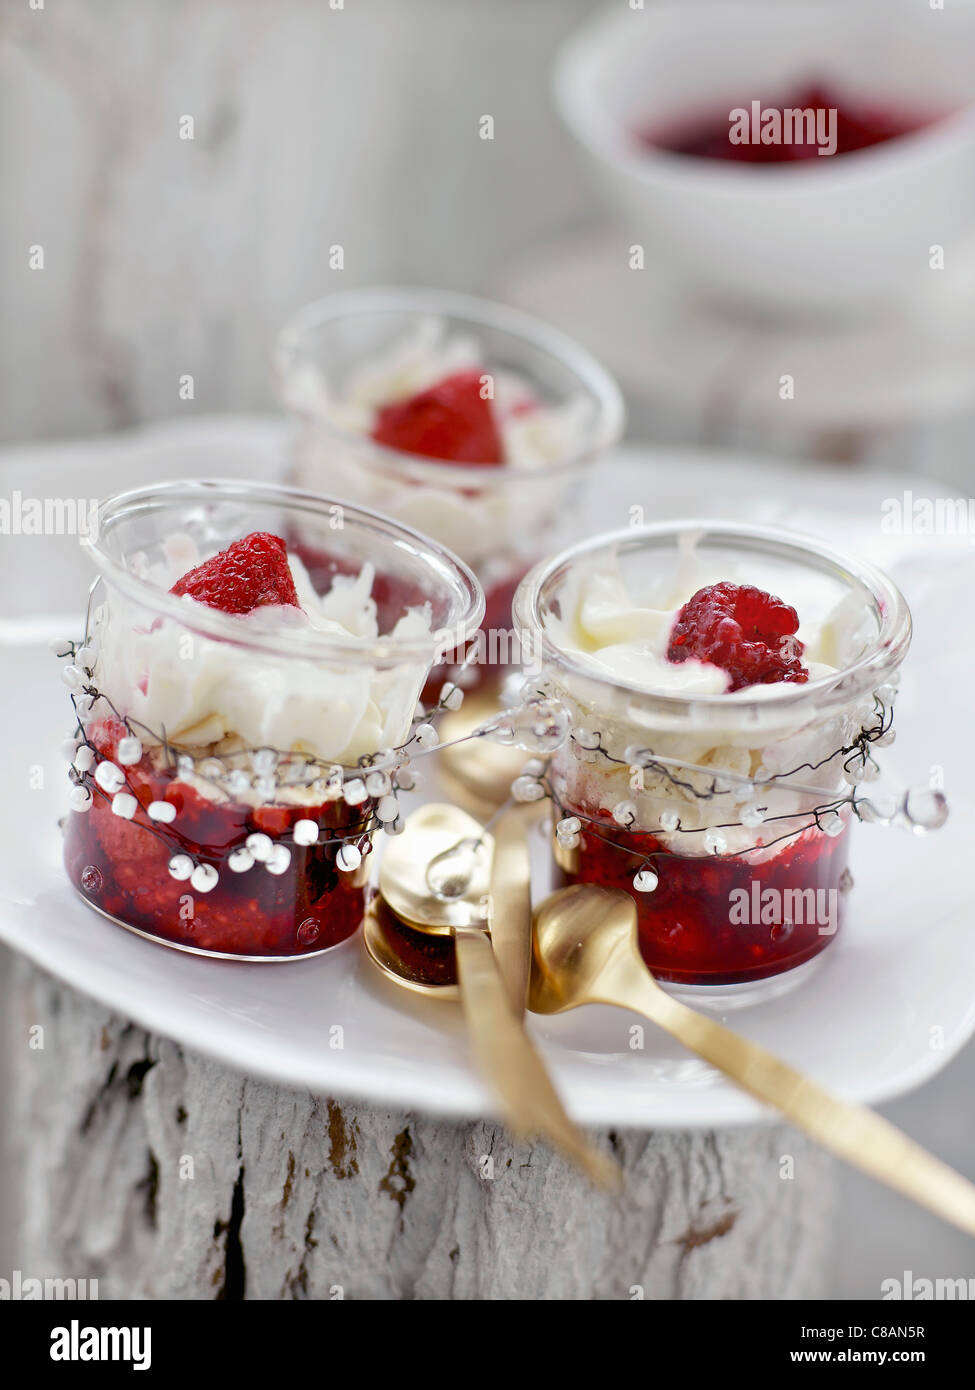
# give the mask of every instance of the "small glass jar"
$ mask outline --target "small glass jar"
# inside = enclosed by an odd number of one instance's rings
[[[515,597],[515,620],[536,658],[529,688],[559,701],[568,710],[572,734],[554,754],[547,774],[555,819],[554,852],[561,879],[627,890],[637,903],[640,949],[654,976],[681,995],[728,1004],[777,993],[797,982],[834,938],[843,920],[851,877],[846,866],[851,819],[871,816],[862,785],[877,774],[872,748],[890,742],[895,679],[911,639],[910,615],[903,597],[883,574],[810,539],[759,526],[731,526],[706,521],[652,525],[597,537],[535,567]],[[649,690],[592,663],[563,636],[584,575],[615,566],[634,592],[666,574],[686,573],[690,539],[701,582],[691,582],[682,603],[701,585],[731,578],[777,595],[807,618],[839,612],[851,659],[808,683],[752,686],[731,694],[677,694]]]
[[[515,588],[529,567],[559,544],[572,539],[573,497],[588,467],[621,436],[624,414],[620,390],[605,370],[582,348],[558,332],[517,311],[467,296],[437,290],[372,288],[333,294],[300,310],[286,325],[279,336],[273,370],[280,400],[297,421],[292,479],[302,487],[335,491],[418,529],[456,552],[475,571],[484,589],[486,604],[481,645],[467,674],[470,684],[494,684],[519,657],[510,640],[511,602]],[[487,375],[517,383],[542,411],[554,412],[560,423],[538,455],[498,465],[460,463],[427,457],[384,446],[371,437],[368,409],[357,414],[346,407],[350,384],[390,360],[407,345],[421,341],[427,329],[435,339],[428,351],[455,362],[458,345]],[[369,388],[382,397],[383,372]]]
[[[433,664],[472,634],[483,614],[483,598],[475,577],[444,548],[388,520],[338,501],[285,488],[242,483],[201,481],[166,484],[110,498],[99,509],[91,553],[100,577],[93,586],[84,641],[70,644],[63,673],[75,711],[71,737],[71,807],[65,825],[64,858],[70,880],[90,905],[130,930],[188,951],[243,960],[281,960],[318,953],[351,935],[363,919],[367,892],[367,858],[376,828],[398,829],[397,789],[418,736],[412,725],[419,695]],[[312,546],[322,557],[311,588],[348,606],[348,623],[310,623],[295,609],[259,609],[243,618],[170,593],[170,585],[185,569],[257,530],[286,538],[290,550]]]

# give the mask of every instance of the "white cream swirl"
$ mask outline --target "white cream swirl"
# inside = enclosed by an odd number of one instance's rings
[[[324,634],[365,643],[378,635],[375,601],[370,596],[375,571],[367,563],[355,577],[336,577],[327,595],[318,597],[299,558],[288,556],[301,608],[274,605],[235,618],[244,644],[270,631],[293,639],[294,655],[280,656],[249,646],[208,637],[111,591],[94,672],[95,685],[139,728],[191,749],[214,749],[229,741],[253,748],[268,746],[283,752],[297,752],[348,765],[360,756],[401,742],[406,737],[427,670],[424,664],[405,664],[389,669],[302,653],[302,646]],[[189,537],[179,536],[167,543],[165,559],[142,575],[164,590],[200,560]],[[392,637],[422,636],[432,630],[428,608],[407,610],[391,632]],[[183,595],[189,618],[198,601]]]

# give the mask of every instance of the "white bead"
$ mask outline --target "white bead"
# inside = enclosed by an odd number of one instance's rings
[[[75,663],[86,670],[90,670],[93,666],[98,653],[99,647],[97,639],[93,638],[90,641],[78,649],[75,654]]]
[[[136,765],[141,759],[143,754],[141,741],[136,736],[128,736],[120,739],[117,748],[117,754],[118,762],[124,766]]]
[[[637,808],[635,803],[631,801],[622,801],[613,808],[612,816],[616,824],[624,828],[630,828],[634,823],[637,816]]]
[[[829,812],[819,817],[819,828],[827,835],[834,838],[843,833],[845,826],[845,821],[836,812]]]
[[[91,807],[93,799],[88,787],[77,785],[71,789],[69,796],[69,805],[72,810],[78,812],[87,812]]]
[[[916,831],[934,830],[940,828],[948,818],[948,806],[947,799],[941,791],[924,786],[909,789],[905,794],[903,800],[903,814]]]
[[[94,765],[96,760],[95,753],[91,746],[83,744],[76,750],[73,760],[73,765],[79,772],[84,773],[90,771]]]
[[[179,881],[183,881],[189,879],[194,870],[193,860],[187,855],[183,854],[176,854],[169,862],[168,869],[170,876]]]
[[[714,829],[707,830],[703,837],[703,844],[706,852],[717,855],[725,852],[727,848],[727,841],[725,836],[720,830]]]
[[[88,694],[79,694],[74,697],[74,705],[77,715],[82,719],[86,718],[91,712],[94,706],[96,697]]]
[[[251,779],[250,774],[241,769],[237,769],[230,773],[227,779],[227,787],[231,794],[235,796],[240,796],[246,793],[250,789],[251,783]]]
[[[147,815],[151,820],[162,823],[170,823],[174,821],[177,813],[176,808],[173,804],[167,801],[152,801],[147,808]]]
[[[567,850],[573,850],[579,847],[581,843],[581,837],[578,833],[572,835],[558,836],[557,841],[560,848]]]
[[[369,773],[365,780],[366,789],[369,796],[375,798],[381,798],[389,792],[391,784],[389,776],[383,771],[374,771]]]
[[[521,768],[521,775],[537,778],[541,777],[544,773],[546,769],[546,765],[545,761],[539,758],[531,758]]]
[[[395,821],[399,814],[399,805],[396,797],[392,795],[388,795],[381,798],[377,807],[377,815],[379,820],[385,824]]]
[[[277,784],[275,778],[268,776],[259,776],[254,779],[254,790],[262,800],[271,801],[275,799],[277,792]]]
[[[432,748],[437,746],[439,742],[439,735],[433,725],[428,723],[422,723],[414,730],[414,737],[417,744],[422,748]]]
[[[680,820],[679,814],[670,808],[660,813],[660,828],[666,832],[672,832],[677,830],[679,826]]]
[[[872,782],[877,780],[880,775],[880,769],[872,760],[866,759],[858,770],[858,774],[860,782]]]
[[[226,769],[219,758],[210,757],[203,760],[199,765],[197,771],[199,776],[207,780],[219,780],[225,773]]]
[[[574,742],[581,747],[588,750],[594,750],[598,748],[600,743],[600,736],[598,732],[583,728],[573,728],[571,732],[571,736]]]
[[[127,792],[119,792],[113,797],[111,809],[114,814],[130,821],[136,813],[139,804],[136,798]]]
[[[354,806],[360,804],[365,801],[368,795],[365,783],[361,778],[352,778],[344,785],[344,798],[347,804]]]
[[[351,844],[343,844],[336,855],[336,862],[339,869],[348,872],[354,871],[361,863],[362,857],[358,848]]]
[[[61,753],[66,762],[72,764],[78,749],[80,741],[78,737],[74,735],[69,735],[62,741],[61,748]]]
[[[404,822],[401,816],[394,821],[385,824],[383,828],[386,834],[395,836],[403,833],[404,827]]]
[[[275,771],[278,761],[278,754],[271,748],[259,748],[252,754],[252,764],[254,771],[260,775],[269,775]]]
[[[750,828],[756,828],[764,822],[765,818],[765,810],[758,804],[753,802],[744,806],[740,812],[742,824]]]
[[[892,728],[888,728],[885,732],[873,740],[875,746],[883,748],[891,746],[896,741],[896,730]]]
[[[193,775],[195,771],[195,763],[193,758],[188,754],[183,753],[178,755],[177,754],[176,765],[178,775],[182,777],[188,777]]]
[[[265,833],[253,833],[246,838],[245,845],[257,862],[265,862],[271,854],[273,847],[273,842]]]
[[[870,798],[857,799],[856,808],[860,819],[867,823],[889,823],[897,813],[898,807],[893,797],[884,793],[877,793]]]
[[[893,684],[884,684],[875,693],[876,697],[885,708],[889,708],[893,703],[896,697],[897,689]]]
[[[559,838],[570,837],[579,833],[582,827],[582,822],[578,817],[572,816],[564,818],[557,823],[556,828],[556,833]]]
[[[343,795],[344,771],[340,765],[333,765],[330,769],[325,780],[325,790],[324,795],[326,800],[338,800]]]
[[[293,838],[296,845],[309,846],[315,844],[319,837],[319,825],[311,819],[299,819],[293,827]]]
[[[463,705],[464,693],[458,686],[451,682],[447,682],[441,689],[439,703],[447,709],[455,711]]]
[[[232,851],[227,858],[227,864],[232,872],[241,873],[250,869],[255,862],[254,857],[249,849],[243,846]]]
[[[511,787],[512,794],[519,802],[532,802],[540,799],[546,794],[542,783],[530,777],[521,776],[515,779]]]
[[[272,850],[265,863],[265,867],[268,872],[275,875],[280,875],[286,872],[291,862],[291,851],[286,845],[278,843],[272,846]]]
[[[208,864],[199,864],[192,871],[190,878],[191,887],[200,893],[208,893],[216,886],[219,876],[216,868]]]
[[[62,668],[61,673],[61,678],[70,691],[80,691],[85,682],[85,676],[82,670],[76,665],[72,663]]]
[[[632,766],[645,767],[651,755],[651,751],[638,745],[629,745],[624,752],[624,759],[626,763]]]
[[[651,869],[647,868],[643,868],[636,873],[633,879],[633,886],[636,891],[641,892],[652,892],[658,885],[659,879],[657,874]]]
[[[120,768],[114,763],[108,760],[103,760],[98,765],[95,771],[95,781],[106,793],[115,794],[125,783],[125,778]]]
[[[397,786],[402,790],[407,791],[413,789],[416,784],[416,775],[411,769],[403,768],[397,772],[396,777]]]

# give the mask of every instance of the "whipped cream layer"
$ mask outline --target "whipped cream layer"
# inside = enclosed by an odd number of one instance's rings
[[[427,667],[416,663],[385,670],[324,659],[309,646],[323,636],[368,643],[378,636],[376,605],[370,595],[375,571],[367,563],[356,577],[336,576],[327,595],[318,597],[299,558],[288,556],[301,608],[268,605],[229,619],[239,626],[241,644],[258,641],[263,633],[286,634],[295,654],[285,657],[205,636],[174,619],[159,616],[113,591],[101,630],[93,681],[119,712],[132,720],[146,743],[148,730],[192,751],[219,754],[223,749],[268,747],[350,765],[363,755],[401,743],[408,733]],[[160,563],[141,566],[140,576],[164,591],[202,559],[188,535],[169,538]],[[425,607],[406,611],[389,636],[422,637],[431,631],[430,611]],[[186,608],[188,624],[206,607],[187,595],[178,600]]]
[[[770,825],[777,817],[806,816],[816,800],[789,788],[787,778],[766,791],[718,778],[719,793],[711,794],[711,778],[722,771],[755,781],[793,772],[796,780],[826,789],[842,789],[842,759],[832,756],[863,727],[876,723],[872,700],[852,701],[847,709],[820,711],[811,689],[801,711],[776,711],[773,698],[779,691],[804,692],[807,685],[775,682],[727,693],[730,677],[722,668],[691,658],[675,664],[665,656],[676,613],[699,588],[724,580],[761,586],[795,608],[801,619],[797,637],[804,643],[803,661],[811,683],[847,666],[861,654],[873,633],[873,619],[854,593],[837,594],[834,586],[796,571],[784,593],[755,572],[752,557],[733,564],[697,553],[693,536],[685,535],[672,566],[635,587],[617,567],[593,564],[571,576],[560,599],[561,618],[550,617],[545,627],[556,644],[602,680],[623,682],[647,693],[683,697],[723,695],[722,707],[704,722],[685,712],[662,713],[636,694],[617,692],[604,702],[596,686],[560,671],[549,683],[571,709],[574,727],[596,732],[619,766],[573,742],[555,758],[553,774],[560,797],[577,807],[608,811],[629,800],[637,806],[637,828],[659,831],[661,812],[678,811],[683,833],[722,826],[728,853],[750,848],[797,828],[799,821]],[[652,749],[658,756],[685,761],[714,772],[633,770],[626,754],[634,748]],[[661,833],[662,842],[683,853],[704,853],[703,834]],[[765,809],[765,824],[753,830],[737,824],[744,805],[757,802]],[[768,704],[758,718],[744,717],[743,704]]]
[[[444,470],[444,485],[403,483],[342,452],[340,445],[311,436],[298,441],[296,477],[302,487],[325,491],[341,479],[343,495],[412,525],[460,554],[468,563],[480,564],[505,548],[535,553],[530,530],[555,513],[565,484],[542,474],[548,466],[570,457],[591,426],[592,403],[582,395],[557,407],[538,401],[522,377],[492,368],[473,337],[448,334],[445,322],[432,316],[419,322],[413,335],[351,376],[340,393],[331,390],[324,376],[312,362],[303,364],[286,386],[289,403],[300,412],[327,419],[337,428],[353,435],[370,436],[380,407],[406,400],[460,370],[476,369],[492,375],[494,386],[493,412],[504,450],[504,464],[483,466],[484,488],[476,492],[468,479],[463,485],[450,481],[451,461],[422,460]]]

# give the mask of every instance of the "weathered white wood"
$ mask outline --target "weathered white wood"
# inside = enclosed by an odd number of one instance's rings
[[[598,1138],[622,1163],[627,1179],[622,1197],[598,1194],[544,1148],[513,1144],[493,1122],[461,1124],[325,1098],[244,1077],[127,1023],[16,958],[11,965],[14,1006],[6,1011],[7,1051],[14,1061],[14,1120],[24,1178],[14,1258],[24,1274],[98,1279],[100,1296],[165,1298],[598,1299],[652,1298],[792,1298],[821,1295],[832,1164],[791,1130],[775,1127],[692,1134],[620,1132]],[[31,1028],[43,1027],[43,1048],[30,1048]]]
[[[4,192],[0,255],[5,274],[0,370],[6,389],[0,436],[9,439],[100,431],[197,411],[269,407],[269,358],[276,329],[302,302],[362,283],[425,283],[474,290],[511,254],[592,217],[597,206],[549,100],[550,65],[558,41],[590,10],[591,0],[495,0],[491,5],[430,0],[96,0],[49,0],[42,10],[14,0],[0,19],[0,155]],[[43,270],[27,265],[31,246],[44,248]],[[178,394],[183,375],[195,378],[192,402]],[[483,115],[494,118],[493,140],[480,138]],[[345,253],[341,269],[330,258],[336,245]]]

